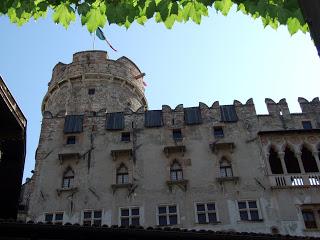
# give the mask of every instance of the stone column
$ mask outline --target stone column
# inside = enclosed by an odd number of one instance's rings
[[[283,171],[284,174],[288,174],[286,167],[284,158],[285,154],[285,152],[278,152],[278,155],[280,159]]]
[[[319,151],[314,151],[313,154],[314,158],[315,158],[318,169],[320,172],[320,164],[319,155]]]
[[[299,152],[296,153],[296,157],[297,157],[300,169],[302,174],[305,174],[305,172],[301,157],[302,154],[300,150]]]

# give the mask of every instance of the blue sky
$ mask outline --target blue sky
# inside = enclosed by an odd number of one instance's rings
[[[300,96],[310,100],[318,96],[320,60],[309,34],[299,33],[291,37],[286,28],[282,26],[276,31],[268,27],[264,29],[260,20],[255,20],[236,12],[234,7],[227,17],[210,10],[209,17],[203,19],[200,26],[191,22],[184,24],[175,24],[172,30],[166,29],[163,24],[156,24],[153,19],[144,26],[133,24],[129,30],[115,25],[105,27],[104,31],[108,39],[119,52],[114,52],[102,41],[95,39],[95,49],[108,51],[109,57],[114,60],[124,55],[133,60],[146,75],[145,79],[147,83],[146,94],[150,109],[160,109],[163,104],[169,105],[173,108],[181,102],[185,106],[197,106],[200,101],[210,106],[217,100],[222,104],[232,104],[234,99],[244,102],[252,96],[258,113],[267,113],[264,101],[266,97],[279,101],[282,98],[286,98],[292,112],[301,112],[296,99]],[[31,176],[30,172],[34,167],[34,157],[39,137],[41,122],[41,102],[46,92],[54,65],[59,62],[70,63],[72,59],[72,54],[78,51],[91,50],[93,38],[78,21],[65,30],[62,26],[54,24],[49,16],[46,20],[33,21],[21,27],[11,24],[6,17],[0,17],[0,56],[0,73],[28,120],[27,135],[27,151],[24,178]]]

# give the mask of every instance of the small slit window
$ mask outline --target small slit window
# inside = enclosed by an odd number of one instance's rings
[[[68,136],[67,139],[67,144],[69,145],[77,143],[76,142],[76,137],[74,136]]]
[[[222,127],[214,127],[213,132],[214,130],[214,137],[219,138],[223,138],[224,136],[224,132]]]
[[[89,90],[88,88],[88,95],[94,95],[95,93],[95,89],[94,88],[90,88]]]
[[[176,141],[182,141],[183,138],[182,135],[181,129],[173,129],[172,133],[173,135],[173,139]]]
[[[121,141],[126,142],[130,142],[130,132],[122,132],[121,135]]]

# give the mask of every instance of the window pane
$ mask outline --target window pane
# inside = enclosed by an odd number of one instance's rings
[[[101,220],[95,220],[94,219],[93,224],[97,226],[101,226]]]
[[[238,202],[238,205],[239,209],[245,209],[246,207],[246,202]]]
[[[227,175],[225,168],[226,167],[220,167],[220,177],[226,177]]]
[[[226,167],[226,173],[227,177],[232,177],[233,176],[232,169],[231,167]]]
[[[208,213],[209,223],[213,223],[217,222],[217,220],[216,213]]]
[[[84,219],[86,219],[90,218],[91,220],[91,216],[92,212],[91,211],[87,211],[85,212],[84,213]]]
[[[132,209],[131,210],[131,215],[139,215],[139,208],[134,208]]]
[[[129,216],[129,209],[121,209],[121,216]]]
[[[197,211],[205,211],[205,205],[203,204],[197,204]]]
[[[121,218],[121,226],[129,226],[129,218]]]
[[[128,174],[124,175],[123,176],[123,182],[121,183],[125,184],[129,182],[129,178]]]
[[[180,170],[178,171],[177,172],[177,180],[182,180],[183,178],[183,174],[181,170]]]
[[[208,203],[207,205],[207,209],[210,211],[214,211],[215,209],[215,204],[213,203]]]
[[[177,211],[176,206],[169,206],[169,213],[176,213]]]
[[[101,218],[102,214],[102,212],[100,211],[94,211],[94,218]]]
[[[248,215],[247,211],[240,211],[240,219],[243,220],[248,220]]]
[[[166,207],[158,207],[158,213],[161,214],[166,213]]]
[[[138,226],[139,224],[140,226],[139,217],[133,217],[132,220],[132,225]]]
[[[122,175],[117,175],[117,184],[122,184]]]
[[[252,220],[259,220],[259,215],[257,210],[250,210],[251,221]]]
[[[52,222],[53,218],[53,214],[45,214],[45,221],[48,222]]]
[[[169,221],[170,225],[176,225],[177,223],[177,215],[170,215],[169,217]]]
[[[249,203],[249,208],[257,208],[257,206],[256,201],[251,201],[247,202]]]
[[[172,181],[176,181],[177,180],[177,176],[175,171],[171,171],[170,174],[170,178]]]
[[[56,221],[60,221],[63,220],[63,213],[56,213],[55,218]]]
[[[166,226],[167,224],[167,217],[165,216],[159,216],[159,225],[162,226]]]
[[[83,225],[86,226],[91,226],[91,221],[83,221]]]
[[[203,224],[207,223],[206,222],[206,215],[204,214],[198,214],[198,223]]]

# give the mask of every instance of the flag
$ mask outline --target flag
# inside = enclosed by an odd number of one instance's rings
[[[108,41],[105,36],[100,27],[98,27],[96,31],[96,36],[101,40],[102,40],[106,41],[109,46],[112,50],[117,51]]]

